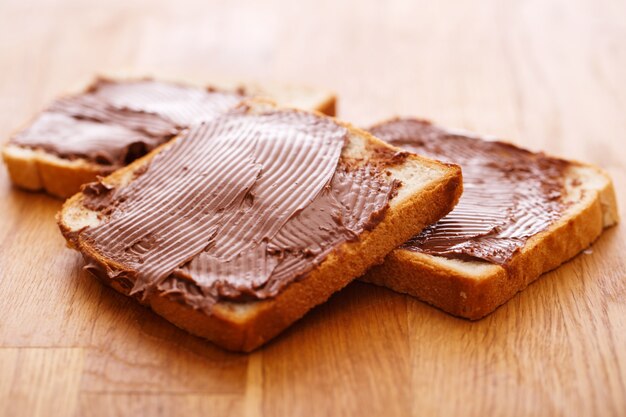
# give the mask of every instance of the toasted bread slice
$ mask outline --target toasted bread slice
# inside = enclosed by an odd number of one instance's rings
[[[8,142],[3,146],[2,155],[12,182],[18,187],[33,191],[43,191],[55,197],[66,198],[78,192],[82,184],[95,180],[97,176],[107,175],[112,171],[111,166],[105,165],[80,157],[68,158],[60,156],[40,148],[27,147]],[[270,82],[263,84],[256,82],[241,83],[230,80],[220,81],[209,86],[220,91],[241,93],[253,97],[264,97],[286,106],[318,111],[331,116],[335,116],[336,98],[333,93],[304,86],[289,85]],[[142,77],[134,77],[118,78],[124,80],[134,80]],[[74,91],[80,92],[87,90],[83,87]],[[197,86],[208,85],[198,81]]]
[[[365,272],[367,268],[382,261],[387,253],[411,236],[449,212],[459,199],[462,189],[462,179],[459,167],[403,152],[350,125],[317,113],[313,116],[320,122],[332,124],[346,130],[345,141],[341,148],[340,160],[359,161],[366,164],[373,163],[392,181],[400,181],[401,185],[388,201],[387,209],[374,226],[363,230],[351,239],[334,246],[314,268],[276,293],[264,298],[246,299],[220,298],[207,309],[194,307],[175,294],[162,290],[133,292],[138,285],[136,272],[110,258],[97,247],[98,242],[84,236],[85,232],[107,224],[107,216],[85,206],[86,193],[82,192],[69,199],[58,216],[59,226],[71,247],[81,252],[91,265],[90,271],[107,271],[95,274],[101,280],[123,294],[132,295],[174,324],[194,334],[205,338],[226,349],[238,351],[251,351],[271,339],[313,307],[325,301],[334,293]],[[105,189],[112,188],[122,190],[132,185],[160,154],[168,158],[168,152],[181,141],[190,140],[182,135],[100,181]],[[298,115],[312,115],[300,110],[285,110],[264,102],[254,100],[247,103],[247,114],[262,114],[273,111],[288,111]],[[304,231],[318,228],[313,224],[305,224]],[[300,193],[297,189],[288,193],[294,195]],[[169,203],[159,202],[164,208]],[[186,241],[178,241],[182,246]]]
[[[483,259],[474,259],[436,255],[401,246],[389,254],[382,265],[372,268],[362,279],[366,281],[414,296],[451,314],[473,320],[479,319],[492,312],[544,273],[557,267],[589,246],[602,233],[603,229],[614,225],[619,221],[615,195],[611,179],[602,169],[578,162],[565,161],[526,151],[501,142],[492,142],[504,155],[509,148],[526,153],[533,158],[538,156],[567,164],[561,177],[564,188],[560,196],[566,208],[546,229],[534,234],[504,263],[490,262]],[[455,137],[468,147],[476,146],[482,139],[465,133],[443,129],[421,120],[408,119],[409,123],[416,124],[412,127],[394,125],[408,120],[397,119],[375,126],[372,131],[391,143],[402,142],[408,144],[407,148],[417,152],[424,144],[419,135],[435,134],[441,142]],[[491,187],[490,178],[485,177],[479,182],[481,187],[488,191]],[[452,162],[456,161],[465,169],[455,153],[441,159]],[[469,172],[464,171],[464,180],[471,180]],[[386,129],[390,136],[381,133]]]
[[[172,71],[164,68],[159,69],[158,73],[153,73],[151,69],[141,68],[128,68],[106,73],[105,77],[117,79],[135,79],[148,77],[173,82],[180,82],[184,80],[186,84],[202,86],[211,86],[220,90],[244,92],[247,96],[265,98],[286,107],[317,111],[329,116],[336,116],[337,100],[336,93],[316,86],[301,83],[290,80],[278,80],[265,79],[261,81],[244,77],[213,73],[209,77],[203,72],[199,72],[187,69],[182,73],[176,70]],[[88,80],[81,85],[87,84]]]

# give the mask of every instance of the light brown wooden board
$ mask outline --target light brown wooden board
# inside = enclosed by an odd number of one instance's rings
[[[621,225],[607,232],[589,251],[538,281],[486,319],[476,323],[456,319],[408,297],[364,284],[354,284],[314,311],[265,348],[250,355],[230,354],[187,334],[91,279],[82,269],[80,256],[66,248],[52,218],[61,203],[45,196],[14,190],[1,169],[0,173],[0,416],[231,415],[235,416],[376,415],[480,416],[485,415],[620,416],[626,413],[626,236]],[[510,138],[521,145],[599,164],[613,175],[624,218],[626,182],[626,4],[623,0],[359,1],[141,1],[3,0],[0,4],[0,135],[4,138],[52,98],[95,72],[128,69],[284,80],[334,89],[340,94],[340,115],[363,126],[394,114],[427,116],[441,123]]]

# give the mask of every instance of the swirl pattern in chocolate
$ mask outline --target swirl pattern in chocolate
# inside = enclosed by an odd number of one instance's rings
[[[435,126],[428,122],[414,119],[397,119],[373,127],[369,130],[376,136],[392,144],[426,156],[461,165],[463,173],[464,192],[457,206],[444,218],[404,244],[402,248],[434,255],[465,259],[478,259],[505,265],[529,238],[547,229],[562,213],[565,207],[561,197],[564,188],[563,173],[569,162],[525,150],[503,142],[483,140],[454,133]]]
[[[240,106],[226,114],[194,126],[153,158],[144,172],[123,188],[97,187],[85,194],[84,204],[93,209],[113,207],[104,223],[97,227],[84,230],[79,235],[101,254],[133,271],[133,293],[143,293],[156,289],[179,295],[190,305],[207,310],[219,299],[262,299],[275,296],[290,283],[306,275],[340,244],[354,239],[381,220],[398,184],[367,162],[344,160],[341,155],[348,134],[347,129],[330,119],[307,113],[289,110],[252,111],[246,106]]]
[[[216,91],[210,88],[202,88],[167,82],[159,82],[149,79],[121,81],[100,78],[88,89],[88,94],[118,109],[156,114],[179,126],[186,127],[195,122],[208,120],[237,105],[245,96],[237,92]]]
[[[67,159],[81,158],[109,167],[111,171],[125,165],[171,139],[184,128],[197,121],[213,118],[238,104],[245,97],[238,93],[217,91],[146,79],[122,81],[98,79],[87,91],[81,94],[61,98],[55,101],[28,126],[13,137],[11,143],[28,148],[41,149]]]

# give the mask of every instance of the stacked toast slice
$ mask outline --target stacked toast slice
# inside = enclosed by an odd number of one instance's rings
[[[373,268],[364,276],[363,280],[412,295],[451,314],[471,319],[479,319],[492,312],[544,273],[557,267],[589,246],[605,229],[617,223],[618,215],[615,195],[611,179],[605,172],[594,166],[535,153],[498,141],[491,141],[465,133],[445,129],[418,119],[393,119],[368,129],[376,136],[392,144],[420,154],[461,165],[464,178],[464,193],[457,207],[447,216],[393,251],[380,266]]]
[[[56,197],[66,198],[79,191],[81,185],[95,180],[98,175],[106,175],[144,155],[159,145],[168,141],[195,120],[210,118],[250,97],[267,97],[277,102],[334,115],[335,109],[335,95],[303,86],[224,82],[225,86],[192,85],[146,78],[108,78],[100,77],[77,93],[67,95],[55,101],[15,134],[2,150],[2,155],[13,183],[22,188],[34,191],[42,190]]]
[[[258,347],[376,263],[380,263],[389,251],[451,210],[462,192],[460,168],[403,152],[354,127],[321,114],[282,108],[260,101],[247,101],[232,111],[189,129],[144,157],[89,186],[66,202],[57,220],[70,246],[84,254],[88,270],[112,287],[139,300],[170,321],[227,349],[248,351]]]

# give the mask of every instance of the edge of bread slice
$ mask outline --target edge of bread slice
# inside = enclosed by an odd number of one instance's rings
[[[101,77],[117,79],[130,79],[151,78],[162,81],[201,86],[209,86],[228,91],[237,91],[242,89],[252,96],[268,99],[285,107],[298,108],[310,111],[314,110],[330,116],[336,116],[337,96],[335,92],[315,85],[309,85],[307,81],[303,83],[288,80],[258,79],[215,73],[208,74],[194,70],[187,69],[183,72],[173,69],[160,68],[156,73],[148,68],[136,68],[123,68],[113,71],[108,71]],[[77,86],[89,85],[89,79]]]
[[[79,191],[81,185],[95,180],[97,176],[110,172],[110,167],[101,165],[81,158],[71,159],[63,158],[40,149],[31,149],[6,142],[2,150],[2,156],[13,184],[23,189],[34,191],[42,191],[59,198],[66,198]],[[235,91],[242,89],[256,97],[264,97],[285,106],[317,111],[330,116],[334,116],[336,109],[336,95],[328,91],[318,90],[308,86],[283,84],[275,82],[260,83],[252,81],[248,82],[243,82],[231,80],[219,80],[213,83],[201,82],[196,76],[190,85],[205,85],[229,91]],[[107,74],[103,78],[126,79],[135,79],[147,77],[126,73],[120,74]],[[91,83],[85,82],[71,91],[78,93],[85,90]],[[158,80],[181,83],[173,77],[159,78],[153,77]]]
[[[569,206],[561,217],[546,230],[530,238],[514,256],[506,267],[480,260],[472,261],[453,259],[398,248],[389,254],[383,264],[371,269],[361,280],[414,296],[451,314],[473,320],[479,319],[491,313],[542,275],[574,257],[599,237],[605,228],[615,225],[619,220],[616,198],[612,182],[608,174],[599,168],[574,161],[565,174],[565,201]]]
[[[373,265],[382,262],[386,254],[410,237],[448,213],[458,201],[462,190],[461,170],[458,166],[439,162],[415,155],[410,154],[400,162],[394,163],[383,168],[391,173],[391,178],[401,180],[402,184],[380,223],[370,231],[364,231],[356,241],[346,242],[335,248],[313,271],[303,278],[290,284],[276,296],[270,299],[245,302],[219,301],[213,307],[211,314],[204,313],[176,300],[163,292],[156,292],[142,301],[157,313],[176,325],[194,334],[205,338],[226,349],[238,351],[251,351],[275,336],[315,306],[323,302]],[[96,213],[82,206],[83,193],[78,193],[66,202],[57,217],[58,223],[70,246],[107,268],[114,266],[113,262],[73,236],[84,227],[98,225],[101,221]],[[401,151],[348,124],[335,121],[348,129],[348,141],[342,151],[342,155],[351,157],[360,156],[366,158],[378,150],[398,152]],[[151,153],[103,179],[104,184],[122,186],[132,180],[134,172],[145,165],[159,152],[174,143],[175,139]],[[123,286],[117,281],[100,276],[105,283],[123,294],[129,295],[128,286]]]

